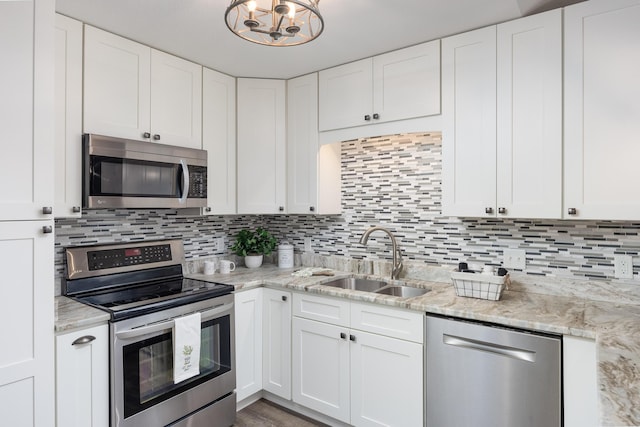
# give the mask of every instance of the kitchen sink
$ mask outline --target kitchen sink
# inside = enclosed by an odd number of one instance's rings
[[[409,298],[423,295],[430,290],[426,289],[400,285],[389,284],[391,283],[382,280],[355,278],[343,278],[333,280],[322,285],[345,289],[362,291],[394,296]]]
[[[429,291],[428,289],[397,285],[390,285],[377,290],[376,289],[375,293],[394,296],[410,298],[411,297],[415,297],[423,295]]]
[[[390,284],[386,281],[369,279],[357,278],[341,278],[323,284],[321,285],[346,289],[370,292],[373,292]]]

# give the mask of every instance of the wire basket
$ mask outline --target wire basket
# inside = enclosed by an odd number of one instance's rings
[[[508,274],[504,276],[498,276],[458,272],[452,272],[451,277],[457,296],[465,297],[469,297],[496,301],[500,299],[504,288],[508,286],[510,280]]]

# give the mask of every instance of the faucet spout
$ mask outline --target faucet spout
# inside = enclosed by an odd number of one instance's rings
[[[393,261],[393,265],[391,275],[392,280],[398,279],[403,267],[402,260],[401,252],[396,240],[395,236],[391,232],[391,231],[383,227],[377,226],[368,228],[365,232],[361,237],[359,241],[360,244],[365,245],[367,244],[370,235],[375,231],[381,231],[385,233],[390,237],[392,245]]]

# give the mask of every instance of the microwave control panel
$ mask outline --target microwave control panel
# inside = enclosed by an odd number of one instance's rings
[[[188,197],[193,198],[207,198],[207,167],[199,166],[193,166],[189,165],[189,186]]]

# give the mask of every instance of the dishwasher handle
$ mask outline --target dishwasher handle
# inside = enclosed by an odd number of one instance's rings
[[[446,334],[443,334],[443,343],[448,345],[475,350],[487,352],[519,360],[535,363],[536,352],[528,350],[505,346],[499,344],[477,340],[470,339]]]

